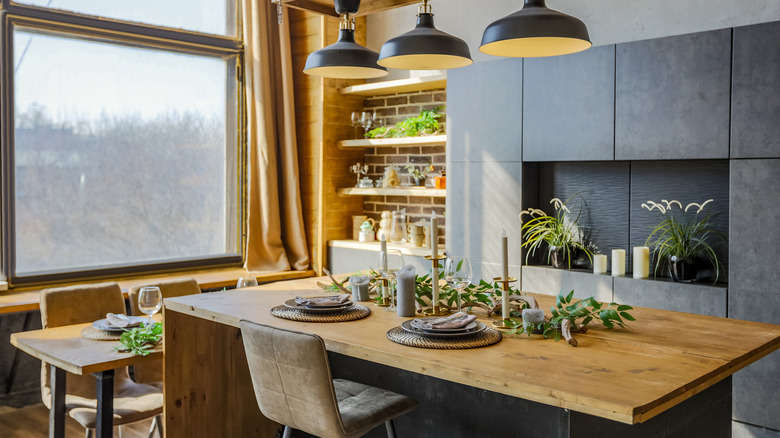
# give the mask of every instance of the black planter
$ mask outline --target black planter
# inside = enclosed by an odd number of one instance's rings
[[[562,269],[568,267],[567,251],[565,251],[563,247],[558,247],[551,246],[549,249],[549,258],[551,265],[555,268]]]
[[[673,280],[679,282],[693,282],[696,280],[699,270],[699,265],[698,260],[690,258],[679,258],[675,256],[669,256],[669,273]]]

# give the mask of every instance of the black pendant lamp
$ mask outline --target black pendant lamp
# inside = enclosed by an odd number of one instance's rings
[[[473,63],[467,43],[461,39],[434,28],[433,16],[428,0],[424,0],[420,6],[415,29],[387,41],[380,50],[378,64],[384,67],[411,70],[441,70],[463,67]]]
[[[510,57],[542,57],[563,55],[582,51],[591,47],[587,28],[582,21],[574,17],[547,8],[544,0],[525,0],[523,8],[519,11],[498,20],[489,25],[484,32],[480,48],[481,52],[492,55]]]
[[[338,42],[309,54],[303,72],[308,75],[346,79],[360,79],[381,77],[388,74],[387,70],[377,64],[378,53],[370,50],[356,43],[354,35],[355,31],[354,18],[350,18],[350,14],[356,14],[360,4],[360,0],[334,0],[335,8],[337,13],[343,17],[340,27]]]

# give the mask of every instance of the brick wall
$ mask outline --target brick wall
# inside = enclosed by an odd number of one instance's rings
[[[423,110],[431,110],[440,106],[443,116],[439,120],[444,123],[446,108],[446,89],[424,91],[383,96],[370,97],[364,101],[364,111],[376,111],[376,117],[384,122],[384,126],[392,126],[409,117],[418,115]],[[365,149],[365,162],[370,167],[367,176],[375,180],[382,176],[386,166],[393,165],[399,169],[399,176],[406,172],[404,165],[423,166],[434,165],[434,172],[440,172],[444,167],[447,148],[443,145],[429,146],[379,147]],[[379,222],[383,211],[394,211],[406,207],[407,222],[411,223],[421,220],[429,220],[433,210],[439,215],[445,214],[445,198],[437,198],[426,196],[365,196],[364,201],[364,213]],[[438,220],[439,228],[440,244],[444,243],[444,218]]]

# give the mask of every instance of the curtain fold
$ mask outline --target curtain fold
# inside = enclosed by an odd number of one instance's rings
[[[284,13],[282,23],[278,22],[275,5],[270,2],[246,0],[243,2],[244,70],[246,85],[246,108],[248,132],[248,193],[247,236],[245,268],[252,272],[266,271],[304,270],[309,268],[310,260],[307,248],[300,191],[294,109],[293,77],[288,14]]]

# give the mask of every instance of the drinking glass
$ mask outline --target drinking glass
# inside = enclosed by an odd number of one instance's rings
[[[457,291],[458,305],[458,312],[462,311],[462,303],[461,296],[462,290],[470,284],[473,275],[470,261],[468,257],[449,257],[446,261],[444,271],[444,275],[446,283]]]
[[[366,134],[375,124],[376,118],[376,112],[369,112],[367,111],[362,113],[361,118],[361,123],[364,129]]]
[[[395,300],[395,286],[396,274],[404,265],[403,255],[400,250],[391,249],[384,253],[380,252],[379,265],[379,271],[382,277],[388,279],[388,283],[390,300],[390,306],[384,309],[387,311],[396,311]]]
[[[152,317],[162,308],[162,299],[161,292],[159,287],[142,287],[139,292],[138,299],[138,306],[140,311],[149,316],[149,323],[150,327],[154,323]]]
[[[362,126],[361,116],[361,112],[355,111],[351,113],[351,123],[355,130],[355,136],[357,139],[357,128]]]
[[[242,277],[238,279],[236,289],[244,288],[258,286],[258,285],[257,281],[255,277]]]

